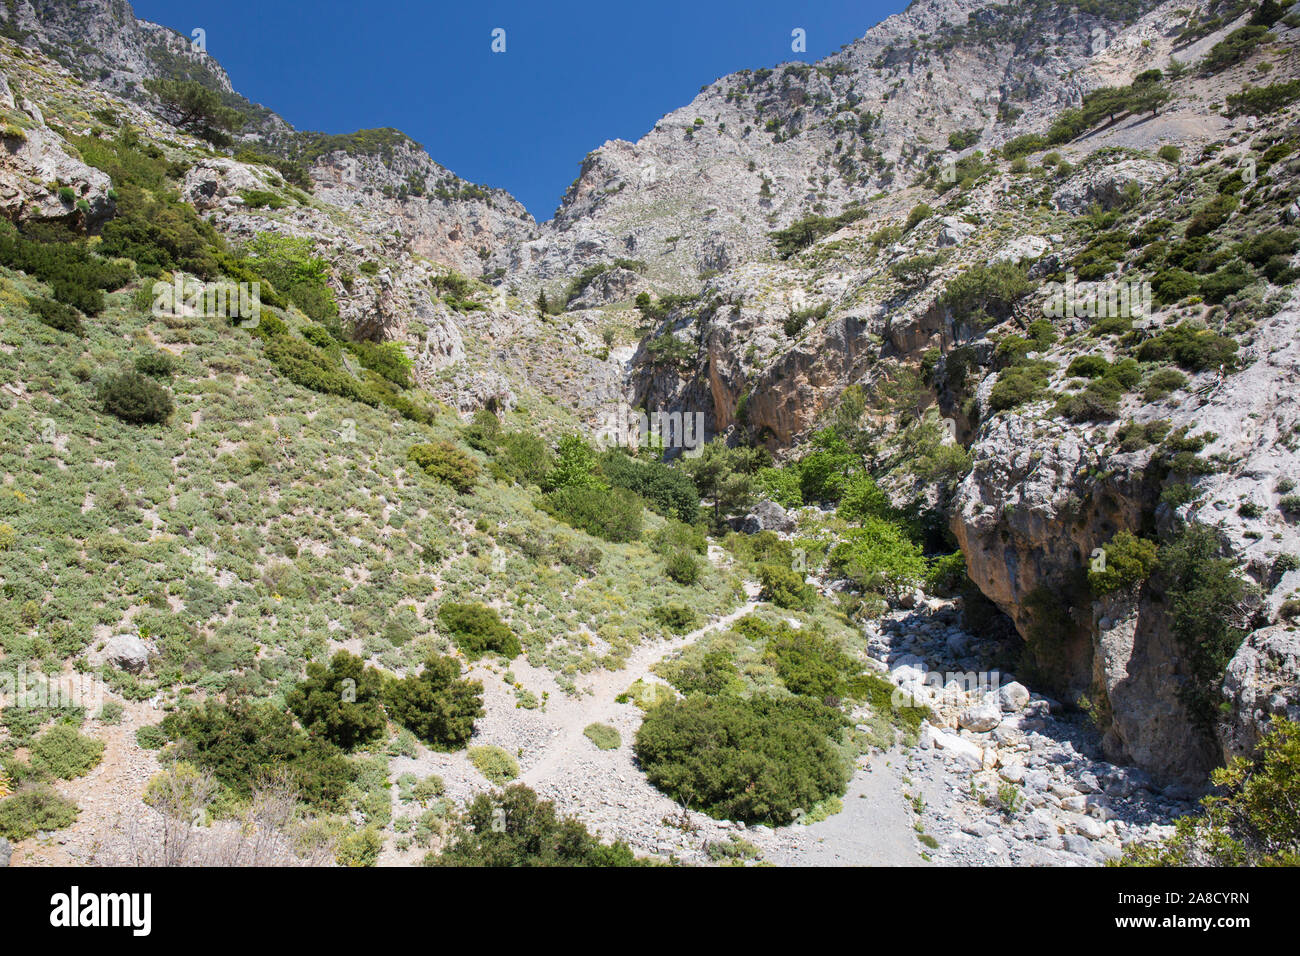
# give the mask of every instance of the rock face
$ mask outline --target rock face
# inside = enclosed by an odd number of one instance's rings
[[[788,533],[795,530],[796,520],[780,505],[772,501],[764,500],[759,502],[743,520],[741,530],[747,534],[755,534],[761,531],[771,531]]]
[[[0,144],[0,213],[12,221],[61,219],[82,223],[89,231],[95,231],[114,212],[114,203],[107,197],[112,184],[107,174],[86,164],[69,153],[63,138],[47,128],[39,109],[25,100],[23,111],[30,121],[22,126],[11,125]],[[7,84],[0,76],[0,104],[16,109]]]
[[[1263,323],[1246,353],[1245,369],[1221,383],[1209,372],[1194,401],[1158,409],[1132,408],[1128,414],[1140,421],[1155,417],[1218,436],[1204,451],[1226,465],[1195,480],[1197,499],[1174,510],[1159,504],[1160,486],[1151,482],[1150,450],[1123,453],[1108,444],[1109,427],[1087,429],[1021,414],[997,417],[983,429],[973,447],[974,467],[957,490],[952,524],[973,580],[1013,621],[1032,649],[1047,642],[1059,671],[1053,676],[1065,694],[1092,698],[1107,726],[1104,743],[1113,759],[1133,762],[1163,780],[1197,780],[1219,760],[1250,751],[1273,714],[1296,714],[1297,677],[1294,634],[1275,622],[1282,602],[1300,583],[1300,571],[1276,572],[1278,556],[1300,552],[1300,536],[1269,495],[1279,480],[1300,472],[1300,451],[1281,439],[1300,412],[1294,392],[1300,380],[1300,304],[1294,294],[1283,309]],[[1194,731],[1179,691],[1188,679],[1186,655],[1171,634],[1158,576],[1139,592],[1096,602],[1087,620],[1060,615],[1057,597],[1072,592],[1091,555],[1121,528],[1139,528],[1144,514],[1154,514],[1160,526],[1169,529],[1174,521],[1213,525],[1225,547],[1262,591],[1265,627],[1249,635],[1230,662],[1222,690],[1227,710],[1211,739]],[[1243,517],[1237,503],[1262,496],[1266,501],[1256,517]]]
[[[111,665],[129,673],[140,674],[148,667],[153,651],[149,644],[138,636],[126,634],[112,637],[105,645],[102,654],[104,660]]]
[[[1167,177],[1171,169],[1167,164],[1144,160],[1126,160],[1073,176],[1052,195],[1052,202],[1057,208],[1078,215],[1097,205],[1106,210],[1117,208],[1134,190],[1139,195],[1157,185]]]

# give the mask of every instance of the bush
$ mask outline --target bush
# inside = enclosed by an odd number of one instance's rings
[[[1181,159],[1181,151],[1177,146],[1170,144],[1165,144],[1160,147],[1157,152],[1157,157],[1162,160],[1176,165]]]
[[[429,444],[417,444],[408,449],[407,458],[415,463],[426,475],[450,486],[460,493],[467,493],[476,482],[479,471],[478,466],[468,454],[445,440]]]
[[[409,730],[425,743],[440,749],[458,749],[464,746],[472,736],[475,720],[485,714],[482,704],[482,686],[481,682],[460,680],[461,666],[454,658],[431,654],[419,675],[412,673],[401,679],[391,678],[385,691],[389,712],[394,720]]]
[[[156,378],[169,379],[175,374],[175,364],[171,356],[164,352],[158,351],[138,357],[135,361],[135,370],[141,374]]]
[[[1153,297],[1160,303],[1170,305],[1197,293],[1200,287],[1200,280],[1196,275],[1180,268],[1162,268],[1156,272],[1152,280]]]
[[[634,541],[641,536],[643,503],[635,493],[623,488],[607,489],[575,486],[561,488],[540,498],[539,507],[556,518],[597,537],[616,543]]]
[[[801,487],[801,477],[797,468],[764,467],[755,472],[753,482],[754,488],[763,495],[788,509],[801,506],[803,502]]]
[[[606,453],[600,460],[600,469],[612,486],[626,489],[640,495],[654,511],[666,517],[674,517],[683,522],[691,522],[696,519],[700,503],[699,493],[694,483],[684,472],[665,463],[640,461],[617,449]]]
[[[1042,398],[1047,386],[1050,372],[1053,367],[1051,363],[1037,360],[1024,362],[1001,371],[989,394],[989,406],[993,412],[1008,410],[1029,402]]]
[[[816,600],[816,590],[806,582],[804,575],[787,567],[775,564],[760,564],[757,571],[762,587],[760,599],[788,609],[811,610]]]
[[[515,784],[498,793],[476,795],[452,830],[446,847],[440,855],[430,854],[423,860],[426,866],[526,867],[539,866],[629,866],[637,862],[625,844],[604,845],[575,818],[557,818],[553,803],[539,800],[535,792],[526,786]]]
[[[650,710],[638,731],[634,751],[650,782],[674,799],[714,817],[775,825],[790,823],[797,809],[806,809],[828,797],[843,794],[851,769],[829,738],[845,725],[841,713],[809,698],[737,697],[692,696],[683,700],[669,700]]]
[[[1228,95],[1226,99],[1228,116],[1243,115],[1264,116],[1281,110],[1300,98],[1300,79],[1259,87],[1245,86],[1240,93]]]
[[[847,679],[860,669],[835,643],[823,635],[806,629],[796,629],[786,626],[769,638],[763,659],[775,666],[778,676],[792,693],[814,698],[832,705],[837,704],[839,698],[845,695]]]
[[[446,602],[438,608],[438,620],[470,660],[475,660],[487,653],[496,653],[508,660],[518,656],[522,650],[518,640],[506,624],[502,622],[496,610],[477,603]]]
[[[1136,866],[1213,866],[1217,867],[1300,866],[1300,723],[1275,716],[1252,758],[1237,757],[1227,766],[1211,772],[1217,791],[1201,800],[1203,813],[1179,818],[1172,836],[1156,844],[1130,845],[1119,865]]]
[[[617,749],[622,745],[621,737],[615,728],[606,724],[593,723],[584,728],[584,734],[599,750],[612,750]]]
[[[1110,369],[1110,363],[1101,355],[1081,355],[1074,358],[1067,367],[1066,374],[1070,376],[1075,376],[1092,379],[1105,374]]]
[[[984,316],[1005,318],[1016,301],[1031,292],[1036,284],[1028,278],[1026,269],[1020,265],[1004,261],[988,265],[976,264],[947,283],[939,301],[951,310],[958,320],[972,321],[981,325],[985,324]]]
[[[1120,530],[1103,549],[1105,565],[1099,570],[1089,569],[1088,581],[1093,593],[1098,595],[1131,589],[1145,581],[1158,565],[1156,543],[1138,537],[1126,530]]]
[[[1235,561],[1220,556],[1220,545],[1215,531],[1198,525],[1188,527],[1172,542],[1161,549],[1160,567],[1171,631],[1185,653],[1190,676],[1180,695],[1196,723],[1207,733],[1214,723],[1221,695],[1220,689],[1226,668],[1247,633],[1243,615],[1243,604],[1247,595],[1247,586],[1237,573]]]
[[[1188,380],[1183,374],[1174,369],[1167,368],[1154,371],[1147,380],[1144,390],[1143,397],[1148,402],[1158,400],[1186,386]]]
[[[154,424],[166,422],[174,408],[172,398],[166,390],[151,378],[134,371],[128,371],[110,377],[102,382],[98,390],[98,398],[105,411],[128,423],[137,424]]]
[[[1190,220],[1184,230],[1185,239],[1191,239],[1212,233],[1225,223],[1240,203],[1234,196],[1227,194],[1220,194]]]
[[[83,776],[99,764],[105,748],[104,743],[81,735],[76,729],[65,724],[56,724],[33,741],[31,748],[31,767],[40,773],[65,780]]]
[[[83,337],[85,333],[80,314],[77,310],[61,302],[40,297],[28,297],[27,302],[30,310],[42,323],[57,330]]]
[[[1250,269],[1241,261],[1232,261],[1201,280],[1200,293],[1207,302],[1218,304],[1223,302],[1229,297],[1238,293],[1254,282],[1256,278]]]
[[[501,786],[516,778],[519,773],[519,767],[515,759],[501,747],[493,745],[484,745],[469,748],[467,755],[472,765],[492,783]]]
[[[159,750],[167,744],[168,736],[165,730],[159,725],[146,725],[137,729],[135,736],[137,745],[146,750]]]
[[[328,740],[341,748],[350,749],[382,737],[387,729],[387,720],[383,708],[383,676],[373,668],[365,667],[363,660],[341,649],[334,656],[328,666],[317,663],[307,663],[306,678],[286,695],[286,704],[310,733]]]
[[[651,618],[666,629],[674,633],[683,634],[691,630],[698,619],[696,612],[687,606],[679,604],[659,605],[651,611]]]
[[[857,220],[864,218],[867,214],[866,210],[859,208],[852,208],[837,216],[829,218],[815,215],[796,221],[786,228],[769,233],[774,242],[776,254],[780,259],[788,259],[797,252],[811,245],[820,238],[830,234]]]
[[[666,665],[663,677],[684,694],[702,693],[714,696],[739,690],[744,686],[738,671],[729,654],[725,650],[718,649],[700,653],[696,651]]]
[[[211,772],[215,778],[237,797],[247,799],[269,768],[282,767],[306,803],[323,810],[341,810],[355,772],[337,747],[313,737],[295,725],[290,717],[269,702],[248,703],[236,699],[225,705],[211,700],[188,711],[169,715],[162,721],[162,728],[176,744],[174,756]]]
[[[1251,55],[1261,42],[1269,36],[1266,26],[1255,24],[1250,24],[1231,32],[1222,40],[1212,47],[1200,63],[1200,72],[1204,75],[1210,75],[1221,71],[1242,61]]]
[[[685,551],[676,551],[668,557],[665,568],[665,575],[680,585],[689,586],[696,584],[700,576],[700,566],[693,556]]]
[[[25,272],[50,285],[54,299],[89,315],[96,315],[104,309],[104,291],[118,289],[132,280],[130,265],[109,262],[91,253],[85,242],[71,233],[51,231],[32,232],[44,242],[20,236],[9,226],[0,233],[0,265]]]
[[[917,585],[925,579],[927,565],[921,548],[910,539],[898,524],[879,518],[868,518],[857,528],[848,529],[844,534],[844,539],[833,548],[830,555],[830,564],[833,571],[852,582],[859,591],[866,593],[896,594]]]
[[[71,825],[76,821],[79,811],[76,804],[64,798],[45,786],[25,790],[0,801],[0,837],[16,842],[30,838],[38,833],[63,829]]]
[[[1154,337],[1142,343],[1136,356],[1142,361],[1172,361],[1189,371],[1197,372],[1234,365],[1238,344],[1232,339],[1209,330],[1195,328],[1184,322],[1171,329],[1164,330]]]
[[[504,469],[507,475],[518,484],[540,486],[553,465],[554,456],[548,445],[540,437],[527,432],[510,432],[502,436],[496,460]]]

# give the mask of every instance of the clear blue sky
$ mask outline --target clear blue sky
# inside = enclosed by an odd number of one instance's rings
[[[555,0],[466,0],[430,3],[394,0],[319,0],[290,3],[261,0],[133,0],[135,14],[189,35],[196,26],[206,30],[207,50],[225,66],[237,91],[279,113],[297,128],[338,133],[391,125],[420,142],[434,159],[468,180],[510,190],[539,221],[550,217],[586,154],[610,138],[639,139],[660,116],[689,102],[704,85],[727,73],[795,60],[816,61],[858,38],[879,20],[906,7],[908,0]],[[493,54],[491,33],[497,26],[506,30],[506,52]],[[791,52],[791,30],[805,29],[807,53]]]

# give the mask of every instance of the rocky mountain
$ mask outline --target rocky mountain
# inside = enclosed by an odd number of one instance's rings
[[[519,754],[528,785],[647,852],[717,862],[730,825],[692,806],[704,838],[665,825],[675,807],[624,749],[587,753],[585,701],[628,736],[641,732],[644,685],[801,693],[785,627],[831,636],[859,668],[911,695],[941,668],[948,693],[910,727],[899,711],[844,698],[856,747],[911,745],[921,790],[1023,788],[1033,810],[1008,824],[1013,845],[972,856],[959,835],[987,831],[986,804],[945,809],[943,862],[1098,862],[1163,831],[1220,763],[1255,752],[1274,717],[1300,718],[1300,459],[1300,263],[1300,9],[1236,0],[919,0],[823,61],[758,68],[719,78],[633,143],[612,140],[590,153],[552,220],[538,224],[508,192],[462,181],[399,130],[307,133],[238,95],[221,66],[178,34],[137,19],[123,0],[0,5],[0,185],[4,384],[0,530],[32,545],[1,571],[0,662],[106,673],[137,726],[151,694],[182,715],[195,689],[284,701],[308,662],[343,649],[398,677],[415,673],[431,649],[448,649],[488,690],[475,741]],[[673,448],[644,474],[607,464],[575,485],[610,495],[580,521],[557,473],[591,466],[575,449],[618,409],[702,420],[710,449]],[[266,314],[251,326],[192,310],[150,312],[154,279],[263,282]],[[106,370],[139,360],[169,371],[175,410],[144,445],[110,407]],[[194,84],[246,118],[227,147],[174,124],[155,79]],[[467,653],[440,608],[484,600],[524,647],[502,667]],[[491,778],[478,761],[401,738],[390,772],[445,775],[451,798],[465,803]],[[370,792],[349,806],[399,859],[416,852]],[[150,661],[123,674],[107,642],[125,621]],[[804,842],[763,832],[762,851],[807,861]],[[154,757],[116,740],[132,775],[156,771]],[[952,673],[1003,676],[1002,691],[951,682]],[[149,579],[108,584],[147,555]],[[220,554],[196,582],[193,552]],[[631,495],[637,531],[616,526]],[[975,775],[977,787],[945,787],[952,774]]]

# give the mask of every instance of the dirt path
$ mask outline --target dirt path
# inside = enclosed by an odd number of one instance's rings
[[[795,845],[769,852],[768,861],[781,866],[926,866],[920,854],[913,828],[913,814],[903,795],[901,764],[905,757],[898,751],[873,755],[866,767],[857,769],[843,798],[844,810],[820,822],[790,829]]]
[[[548,708],[553,728],[543,756],[522,774],[519,781],[532,786],[550,777],[575,755],[589,753],[590,747],[582,732],[590,723],[610,721],[619,705],[616,699],[638,680],[650,677],[651,669],[662,659],[694,643],[708,633],[726,629],[759,606],[751,600],[724,617],[671,641],[637,649],[619,671],[598,671],[583,689],[584,693],[580,697],[556,700]],[[758,588],[747,584],[747,593]]]

